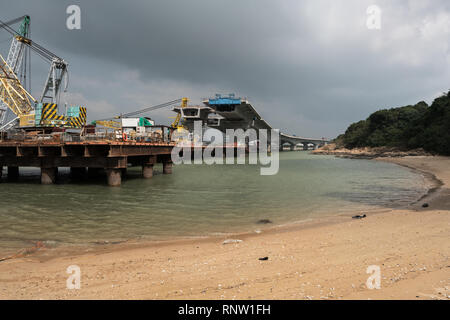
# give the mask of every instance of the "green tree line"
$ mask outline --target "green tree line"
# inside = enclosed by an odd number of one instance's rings
[[[350,149],[358,147],[394,147],[405,150],[420,148],[432,153],[446,155],[450,155],[450,91],[449,91],[433,101],[431,106],[422,101],[414,105],[410,105],[396,108],[379,110],[370,115],[367,119],[351,124],[343,135],[341,135],[335,139],[336,144]]]

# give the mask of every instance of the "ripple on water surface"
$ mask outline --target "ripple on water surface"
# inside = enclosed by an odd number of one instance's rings
[[[49,186],[40,186],[37,169],[23,169],[18,183],[0,183],[0,195],[2,199],[0,210],[0,253],[12,251],[29,246],[34,241],[54,241],[60,244],[83,244],[99,241],[112,241],[142,238],[154,240],[254,230],[262,227],[254,223],[260,219],[269,219],[278,224],[304,220],[325,215],[333,215],[348,211],[361,210],[370,206],[401,206],[418,199],[426,190],[424,178],[411,170],[387,163],[363,160],[342,159],[326,156],[315,156],[302,152],[280,153],[280,172],[273,176],[260,176],[258,166],[242,165],[206,166],[189,165],[175,166],[173,175],[161,175],[161,167],[156,167],[154,177],[149,180],[141,179],[139,169],[128,169],[128,177],[119,188],[108,188],[102,180],[77,183],[69,181],[68,170],[61,170],[61,183]]]

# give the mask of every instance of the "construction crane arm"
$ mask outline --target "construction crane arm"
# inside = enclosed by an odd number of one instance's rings
[[[180,125],[181,119],[181,109],[179,114],[178,112],[177,115],[175,118],[175,119],[171,125],[172,128],[176,128],[183,127]],[[187,107],[187,104],[189,100],[188,98],[182,98],[181,104],[181,108],[183,108]]]
[[[161,104],[155,106],[149,107],[121,115],[121,117],[131,117],[144,113],[173,105],[178,103],[182,101],[183,99],[179,98],[181,99],[178,99]],[[118,118],[120,117],[115,117]]]
[[[11,44],[9,52],[6,61],[6,63],[15,74],[19,76],[22,66],[27,67],[26,54],[24,49],[26,45],[18,41],[14,35],[28,36],[29,32],[30,22],[30,17],[26,15],[9,21],[5,23],[3,22],[0,23],[0,30],[4,29],[13,35]],[[0,131],[5,127],[3,126],[7,119],[10,108],[3,100],[0,100]],[[11,25],[21,21],[22,22],[17,32],[11,28]],[[23,58],[25,54],[25,62]],[[23,79],[25,80],[26,74]]]
[[[9,26],[11,25],[19,22],[24,20],[25,18],[29,19],[29,17],[28,15],[24,15],[24,16],[19,17],[15,19],[5,22],[1,22],[0,20],[0,29],[3,28],[5,28],[12,31],[13,33],[17,33]]]
[[[149,107],[144,108],[136,111],[131,112],[110,118],[102,119],[93,121],[92,124],[96,125],[100,125],[108,128],[117,129],[121,129],[121,123],[113,120],[114,119],[118,119],[136,116],[140,114],[170,106],[178,103],[182,101],[182,106],[186,106],[188,99],[186,98],[182,98],[174,100],[168,102]],[[179,123],[179,120],[176,122]]]
[[[16,75],[11,68],[6,62],[0,54],[0,101],[6,104],[13,113],[18,117],[27,114],[34,109],[33,105],[36,101],[25,89],[20,82]]]
[[[117,122],[118,121],[108,120],[96,120],[91,123],[94,125],[99,125],[107,128],[116,129],[121,129],[121,123]]]
[[[17,32],[6,23],[0,20],[0,26],[4,28],[8,32],[14,36],[17,41],[26,45],[32,50],[44,59],[48,61],[51,65],[50,69],[40,100],[42,103],[44,99],[50,99],[50,102],[56,102],[57,98],[59,94],[62,81],[65,79],[64,91],[66,91],[68,83],[67,79],[68,71],[68,63],[63,59],[37,43],[28,38],[21,32]]]

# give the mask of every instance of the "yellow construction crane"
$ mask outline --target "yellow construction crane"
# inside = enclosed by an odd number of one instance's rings
[[[180,111],[175,118],[175,119],[171,125],[172,128],[179,129],[184,128],[184,126],[180,124],[181,118],[182,117],[181,113],[181,109],[187,107],[187,106],[189,99],[187,98],[182,98],[181,101],[181,107]]]
[[[34,109],[33,105],[38,101],[33,98],[31,94],[25,90],[18,78],[11,68],[0,54],[0,100],[5,103],[16,116],[20,118],[29,115]]]
[[[121,123],[113,120],[96,120],[92,122],[92,123],[96,125],[100,125],[104,127],[118,130],[122,128],[121,125]]]

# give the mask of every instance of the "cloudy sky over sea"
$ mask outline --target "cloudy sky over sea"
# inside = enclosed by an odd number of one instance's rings
[[[202,98],[231,93],[248,98],[269,124],[287,133],[315,137],[334,137],[345,130],[350,123],[363,119],[376,109],[411,104],[424,100],[428,102],[450,88],[450,2],[446,0],[310,0],[246,0],[240,1],[206,0],[50,1],[2,0],[0,19],[6,21],[27,14],[31,16],[31,38],[69,62],[70,79],[69,92],[62,99],[70,104],[87,105],[91,120],[106,117],[187,96],[193,104],[199,104]],[[48,64],[37,56],[32,56],[33,95],[39,97],[48,69]],[[66,8],[73,3],[81,7],[81,30],[69,30],[66,26]],[[381,10],[381,29],[368,29],[366,8],[376,4]],[[10,35],[0,29],[0,54],[6,57],[10,44]],[[161,123],[170,123],[170,108],[152,114]]]

